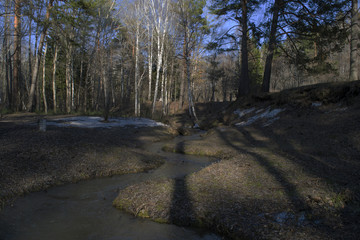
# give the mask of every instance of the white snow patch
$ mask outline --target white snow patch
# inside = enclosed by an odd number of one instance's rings
[[[255,112],[257,114],[244,121],[234,124],[237,126],[246,126],[250,125],[259,119],[264,119],[262,118],[269,119],[263,126],[268,126],[274,122],[275,121],[279,119],[279,117],[276,117],[279,113],[285,110],[286,109],[271,109],[269,106],[266,110],[260,109]]]
[[[108,122],[104,122],[102,117],[94,117],[80,116],[78,117],[61,118],[50,121],[50,120],[47,121],[47,125],[62,127],[70,127],[93,128],[101,128],[124,127],[129,126],[138,127],[147,127],[168,126],[160,122],[157,122],[153,120],[144,118],[111,118]]]

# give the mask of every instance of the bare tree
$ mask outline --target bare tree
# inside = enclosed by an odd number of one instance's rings
[[[357,68],[358,62],[358,52],[359,36],[360,32],[359,19],[359,15],[358,0],[352,0],[351,17],[351,39],[350,46],[351,50],[350,51],[350,80],[352,81],[357,80],[359,79],[358,72],[358,66]]]
[[[57,105],[56,88],[56,77],[57,59],[58,50],[58,46],[55,42],[54,50],[53,65],[52,78],[52,82],[53,100],[53,110],[55,114],[57,111]]]
[[[154,28],[157,35],[157,64],[155,84],[154,96],[152,108],[152,115],[154,115],[158,94],[160,75],[161,68],[163,63],[163,58],[165,41],[165,37],[168,30],[169,25],[169,10],[170,0],[150,0],[150,9],[152,14],[152,18],[154,21]]]
[[[48,110],[47,102],[46,97],[46,77],[45,79],[46,73],[45,75],[46,69],[46,57],[48,45],[47,41],[45,44],[45,46],[43,58],[43,67],[42,72],[43,70],[42,81],[42,89],[43,101],[45,114],[47,114]]]
[[[43,47],[48,28],[50,24],[49,19],[50,21],[50,12],[53,6],[53,4],[54,0],[49,0],[46,11],[45,22],[41,33],[39,45],[38,46],[36,58],[34,68],[32,72],[31,86],[30,89],[29,98],[27,106],[28,111],[31,111],[33,106],[33,102],[35,94],[35,90],[37,82],[38,72],[41,59],[42,55]]]

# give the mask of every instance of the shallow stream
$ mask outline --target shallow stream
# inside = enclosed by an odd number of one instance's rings
[[[199,170],[212,162],[210,158],[170,153],[166,153],[160,150],[164,143],[155,143],[144,147],[149,151],[156,152],[166,158],[166,163],[159,168],[146,173],[130,174],[84,181],[74,184],[69,184],[51,188],[45,191],[28,194],[24,197],[17,199],[12,206],[8,206],[0,212],[0,240],[30,240],[49,239],[54,240],[83,239],[90,240],[94,239],[109,240],[119,239],[124,240],[138,240],[185,239],[221,239],[221,237],[202,229],[180,227],[173,225],[156,223],[149,220],[137,218],[116,209],[111,205],[117,194],[118,190],[135,183],[147,180],[165,177],[180,177]],[[173,141],[181,142],[190,137],[177,137]]]

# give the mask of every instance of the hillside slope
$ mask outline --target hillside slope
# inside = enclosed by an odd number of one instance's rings
[[[205,126],[215,126],[198,140],[182,142],[176,145],[167,144],[164,150],[179,152],[186,154],[198,154],[218,157],[220,160],[198,172],[181,179],[155,181],[134,185],[120,191],[114,205],[131,213],[163,222],[204,226],[212,229],[234,239],[358,239],[360,233],[360,82],[325,84],[289,90],[279,93],[254,96],[240,99],[218,115],[216,121],[206,121]]]

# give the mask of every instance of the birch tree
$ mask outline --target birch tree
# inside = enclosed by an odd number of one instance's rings
[[[163,62],[163,58],[165,41],[165,37],[168,30],[169,24],[169,17],[170,13],[169,10],[170,0],[150,0],[150,9],[154,23],[153,25],[154,27],[157,38],[157,63],[156,74],[154,94],[152,109],[152,115],[154,115],[158,94],[159,87],[160,73]]]
[[[202,16],[206,1],[202,0],[179,0],[176,11],[183,41],[183,55],[182,57],[184,61],[186,66],[185,70],[187,82],[187,89],[189,114],[193,119],[196,123],[198,120],[196,114],[194,105],[192,88],[191,71],[191,67],[192,63],[191,58],[195,47],[199,42],[199,37],[207,33],[208,29],[206,19]]]

